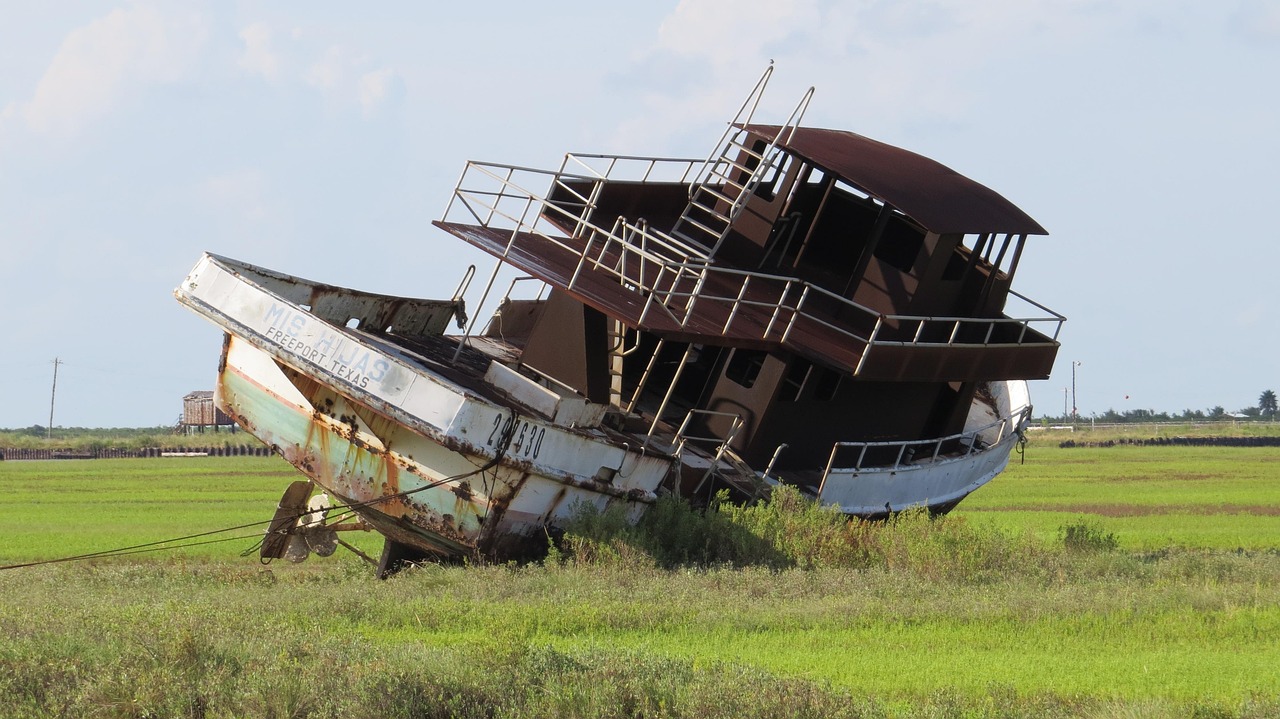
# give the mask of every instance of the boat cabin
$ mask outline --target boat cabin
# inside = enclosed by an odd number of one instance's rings
[[[843,130],[733,123],[717,155],[707,162],[569,155],[561,171],[541,177],[546,195],[528,198],[537,209],[535,220],[501,208],[501,200],[537,181],[511,179],[521,169],[474,164],[454,195],[466,211],[449,210],[439,226],[551,286],[550,296],[536,303],[506,302],[487,333],[519,346],[522,364],[595,400],[673,427],[692,409],[692,429],[729,442],[748,464],[820,470],[837,442],[908,441],[959,434],[988,380],[1047,378],[1056,352],[1061,317],[1011,292],[1012,281],[1028,236],[1047,234],[1039,224],[999,194],[928,158]],[[1013,296],[1032,319],[1008,317],[1004,309]],[[489,177],[498,191],[470,186],[467,175]],[[629,175],[618,168],[638,164]]]

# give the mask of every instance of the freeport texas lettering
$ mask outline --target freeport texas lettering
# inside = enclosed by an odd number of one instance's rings
[[[339,378],[361,388],[368,388],[370,381],[377,382],[384,378],[390,369],[389,361],[343,336],[326,323],[318,322],[286,305],[272,304],[262,319],[268,326],[264,333],[265,337],[299,357],[332,372]],[[315,324],[321,325],[317,332]]]

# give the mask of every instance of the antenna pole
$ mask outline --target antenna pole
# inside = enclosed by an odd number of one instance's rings
[[[58,366],[61,364],[60,359],[55,357],[52,363],[54,367],[52,388],[51,393],[50,413],[47,434],[47,438],[51,440],[54,414],[54,403],[56,395],[56,383]]]

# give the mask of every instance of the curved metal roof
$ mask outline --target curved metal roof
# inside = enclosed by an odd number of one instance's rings
[[[1035,220],[996,192],[927,157],[847,131],[799,127],[789,140],[781,143],[784,149],[840,177],[857,188],[897,209],[931,231],[939,233],[972,233],[1049,234]],[[778,136],[780,125],[746,125],[749,132],[768,138]]]

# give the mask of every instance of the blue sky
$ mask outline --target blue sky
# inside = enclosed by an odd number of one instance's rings
[[[1252,407],[1263,389],[1280,389],[1280,326],[1273,311],[1280,257],[1272,211],[1280,194],[1280,3],[1056,0],[768,1],[457,3],[199,2],[5,3],[0,12],[0,428],[47,423],[53,358],[61,358],[55,425],[147,426],[174,422],[184,393],[212,387],[221,333],[174,302],[170,293],[205,250],[311,278],[376,291],[427,297],[448,296],[468,264],[491,264],[432,226],[468,158],[554,168],[567,151],[703,157],[769,60],[777,67],[759,119],[780,121],[810,84],[817,88],[804,124],[848,129],[928,155],[1002,193],[1052,233],[1029,244],[1014,289],[1069,317],[1054,376],[1032,387],[1041,412],[1060,412],[1075,360],[1079,412]]]

